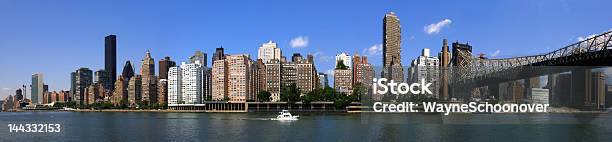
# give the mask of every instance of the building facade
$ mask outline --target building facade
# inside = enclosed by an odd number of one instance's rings
[[[265,86],[265,90],[271,93],[271,101],[280,101],[281,85],[282,87],[281,76],[281,72],[282,68],[280,60],[271,60],[271,61],[265,64],[265,80],[266,84]]]
[[[207,54],[201,51],[196,51],[189,59],[189,63],[196,63],[194,62],[199,61],[199,63],[203,66],[207,66]]]
[[[399,18],[395,15],[394,11],[389,13],[387,13],[383,19],[383,69],[381,74],[383,78],[386,78],[390,80],[394,80],[396,82],[404,82],[404,72],[401,60],[401,27]]]
[[[282,55],[281,49],[277,47],[277,43],[273,42],[274,41],[270,41],[266,43],[264,43],[262,44],[258,51],[258,58],[256,59],[260,59],[264,62],[262,63],[266,63],[272,60],[277,59],[275,60],[280,60]]]
[[[115,89],[113,92],[111,103],[115,106],[120,106],[124,105],[127,106],[128,96],[128,81],[122,76],[120,76],[118,80],[115,83]]]
[[[365,87],[365,86],[369,86],[369,85],[374,77],[374,70],[373,66],[369,63],[368,62],[368,58],[365,56],[360,56],[356,54],[353,57],[352,61],[353,65],[352,71],[353,71],[353,85],[360,84]],[[371,87],[367,87],[365,88],[371,89]]]
[[[127,102],[129,107],[134,107],[139,103],[140,103],[142,95],[141,93],[142,89],[142,79],[141,75],[135,75],[129,80],[128,85],[128,100]]]
[[[348,69],[335,69],[334,72],[334,89],[339,92],[342,93],[346,93],[344,94],[349,95],[352,93],[353,89],[353,83],[352,85],[353,79],[353,75],[352,70]]]
[[[214,62],[213,60],[212,75],[212,100],[217,101],[225,100],[228,96],[228,67],[227,62],[224,60],[215,60]]]
[[[107,72],[110,79],[108,84],[106,84],[109,90],[113,90],[113,85],[116,80],[117,75],[116,68],[116,46],[117,48],[116,39],[116,35],[110,35],[105,37],[105,69],[103,69]]]
[[[146,104],[152,104],[157,103],[157,78],[155,75],[155,64],[154,60],[151,56],[149,51],[148,50],[142,62],[141,67],[141,74],[142,78],[141,82],[142,92],[141,90],[142,96],[142,101]]]
[[[168,73],[168,104],[181,104],[185,103],[182,100],[182,93],[181,89],[182,83],[181,81],[182,77],[182,71],[180,67],[170,67]]]
[[[72,99],[73,97],[75,102],[76,100],[78,104],[85,104],[85,97],[87,90],[85,89],[93,83],[93,71],[87,68],[80,68],[74,72],[75,75],[74,80],[75,78],[74,84],[70,85],[75,87],[70,87],[74,89],[74,93],[70,92],[72,93]]]
[[[410,77],[409,82],[418,82],[422,80],[424,78],[425,82],[432,83],[431,87],[432,94],[424,94],[428,97],[439,98],[439,95],[438,91],[440,82],[439,73],[439,67],[440,62],[437,56],[430,56],[430,51],[428,48],[424,48],[421,55],[412,61],[412,62],[410,70]]]
[[[104,70],[99,70],[95,72],[94,73],[94,83],[98,83],[104,86],[105,89],[109,89],[114,88],[113,86],[114,84],[112,82],[110,73]]]
[[[338,66],[337,62],[342,61],[342,63],[350,69],[351,67],[352,69],[352,57],[349,55],[345,53],[341,53],[341,54],[336,55],[336,62],[333,64],[336,64],[336,68],[338,68]]]
[[[318,73],[319,82],[319,86],[320,88],[324,88],[329,86],[328,78],[327,74],[323,73]]]
[[[127,60],[123,68],[122,75],[120,76],[123,76],[126,81],[128,81],[135,75],[135,71],[133,66],[129,60]]]
[[[32,104],[42,104],[43,102],[44,85],[43,82],[43,74],[41,73],[36,73],[32,75],[31,92],[31,96]]]

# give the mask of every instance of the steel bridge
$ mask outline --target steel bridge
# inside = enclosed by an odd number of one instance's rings
[[[507,77],[514,76],[518,77],[528,75],[543,75],[551,72],[536,73],[532,71],[540,69],[543,65],[549,68],[555,68],[549,66],[561,66],[568,67],[589,66],[593,67],[604,66],[612,66],[612,30],[604,33],[578,42],[545,54],[499,59],[485,59],[478,57],[474,57],[468,52],[459,50],[458,56],[462,56],[464,60],[451,69],[455,78],[449,84],[465,84],[481,82],[494,78],[503,79],[503,78],[512,79]]]
[[[544,54],[498,59],[488,59],[480,57],[474,57],[470,51],[459,50],[457,56],[462,60],[457,60],[456,64],[452,65],[444,71],[448,83],[452,97],[466,98],[470,95],[469,91],[476,90],[473,88],[488,87],[489,95],[499,97],[500,89],[499,84],[506,82],[532,78],[547,75],[551,75],[566,72],[571,72],[574,77],[571,77],[571,81],[576,83],[572,86],[570,98],[573,104],[578,104],[582,106],[587,105],[590,96],[579,96],[591,93],[582,91],[592,87],[589,83],[591,69],[596,68],[612,66],[612,31],[608,31],[603,33]]]

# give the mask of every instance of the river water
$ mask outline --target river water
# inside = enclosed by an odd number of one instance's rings
[[[83,141],[87,142],[102,141],[477,141],[612,141],[612,114],[451,114],[447,116],[436,114],[376,114],[370,113],[358,114],[336,113],[310,113],[300,114],[300,120],[291,122],[283,122],[268,119],[276,116],[274,113],[174,113],[130,112],[0,112],[0,141]],[[10,132],[7,124],[28,124],[31,123],[48,123],[61,125],[61,131],[57,133],[36,133]]]

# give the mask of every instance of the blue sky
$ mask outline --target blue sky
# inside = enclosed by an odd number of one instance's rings
[[[50,85],[51,90],[69,89],[69,74],[81,66],[96,70],[103,68],[103,38],[110,33],[118,35],[117,66],[119,73],[126,60],[131,60],[139,71],[140,62],[149,48],[156,62],[166,55],[179,62],[184,61],[198,49],[211,55],[216,47],[223,46],[229,54],[247,53],[256,58],[258,46],[269,40],[277,41],[285,56],[289,56],[294,52],[316,54],[316,66],[320,72],[326,72],[333,67],[333,56],[341,52],[366,54],[373,65],[381,65],[382,57],[378,48],[382,41],[382,18],[386,12],[395,11],[401,20],[402,32],[402,63],[409,66],[409,61],[418,56],[422,48],[432,48],[432,53],[439,52],[443,37],[452,41],[469,42],[474,48],[474,53],[484,53],[495,58],[501,58],[544,53],[574,43],[580,38],[610,30],[612,21],[607,13],[612,1],[600,0],[505,0],[443,1],[355,0],[336,1],[326,0],[307,0],[239,1],[235,0],[219,1],[206,0],[152,1],[93,0],[89,1],[77,0],[0,0],[0,67],[0,97],[8,96],[19,86],[30,83],[31,73],[43,72],[45,83]],[[292,46],[291,41],[301,36],[303,40],[301,46]]]

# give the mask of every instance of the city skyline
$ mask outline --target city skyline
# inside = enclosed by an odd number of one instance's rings
[[[370,56],[369,62],[376,66],[381,66],[382,58],[381,54],[382,18],[385,13],[393,11],[402,19],[402,37],[401,50],[402,64],[407,66],[409,61],[417,57],[423,48],[429,48],[436,53],[443,38],[447,38],[450,42],[459,41],[463,43],[468,42],[474,46],[474,53],[484,53],[491,57],[496,58],[537,54],[551,51],[565,46],[589,35],[600,33],[610,28],[606,25],[611,20],[591,17],[579,17],[590,22],[579,24],[580,28],[571,24],[551,25],[547,27],[550,23],[542,21],[547,19],[558,22],[564,14],[563,9],[550,12],[541,11],[537,8],[527,7],[523,10],[534,12],[535,16],[525,13],[514,15],[505,8],[500,11],[508,17],[495,18],[490,17],[479,19],[475,16],[457,15],[446,13],[415,12],[408,8],[414,8],[403,2],[396,3],[404,6],[385,6],[397,4],[393,2],[378,4],[376,10],[369,10],[356,14],[349,14],[366,5],[358,2],[356,8],[346,8],[342,14],[324,14],[325,12],[334,13],[330,7],[343,4],[337,3],[324,6],[322,13],[309,13],[299,10],[296,17],[288,18],[280,12],[264,11],[254,15],[229,13],[233,16],[241,16],[236,20],[220,18],[229,22],[240,22],[221,27],[221,29],[239,26],[227,33],[218,31],[206,32],[207,28],[213,28],[225,22],[204,24],[202,29],[194,31],[188,30],[198,25],[187,25],[188,28],[175,28],[186,22],[209,23],[194,18],[201,16],[193,14],[181,18],[178,23],[164,23],[174,29],[164,29],[165,25],[143,24],[147,20],[156,21],[190,12],[186,11],[171,13],[160,19],[149,17],[156,14],[151,10],[157,7],[174,9],[184,7],[194,10],[199,6],[188,6],[180,4],[168,6],[160,6],[165,3],[153,3],[151,7],[144,7],[144,13],[132,11],[118,19],[112,18],[113,13],[101,14],[101,18],[114,26],[87,23],[95,21],[80,20],[91,18],[86,15],[77,14],[69,15],[48,25],[38,26],[31,23],[38,20],[53,17],[61,17],[61,13],[41,13],[25,2],[2,1],[9,4],[0,4],[1,16],[9,17],[19,15],[14,22],[0,23],[0,27],[9,27],[6,33],[0,33],[0,48],[6,51],[0,56],[3,66],[13,66],[17,69],[3,70],[0,84],[0,98],[8,96],[23,84],[29,85],[32,74],[39,72],[45,75],[44,83],[49,85],[49,90],[69,90],[70,82],[70,72],[81,67],[86,67],[92,70],[104,69],[104,50],[103,37],[112,34],[117,35],[117,66],[123,66],[125,61],[130,60],[136,71],[140,71],[140,61],[146,51],[150,49],[153,58],[160,59],[169,55],[176,63],[187,62],[189,57],[198,49],[209,55],[213,54],[216,47],[224,46],[226,54],[250,54],[252,59],[256,57],[259,46],[269,40],[276,41],[283,52],[283,56],[290,57],[292,53],[311,54],[316,56],[315,62],[319,72],[327,72],[335,66],[334,55],[344,52],[351,54],[356,52]],[[265,27],[264,20],[254,25],[262,30],[249,31],[250,25],[241,23],[259,15],[269,14],[290,21]],[[496,29],[498,25],[480,27],[475,23],[482,22],[487,23],[508,22],[509,18],[517,18],[536,21],[535,29],[522,24],[504,26],[516,31],[511,32],[506,29]],[[103,9],[86,9],[87,5],[77,3],[69,7],[63,12],[91,12],[100,14]],[[86,22],[84,26],[77,26],[74,30],[62,20]],[[510,32],[500,37],[485,37],[488,32]],[[304,22],[301,27],[285,26],[281,24]],[[49,37],[59,33],[55,30],[66,30],[60,37]],[[53,6],[42,6],[46,3],[32,3],[34,5],[49,9]],[[449,7],[453,2],[441,2],[441,7]],[[208,14],[215,15],[225,13],[206,11],[204,15]],[[526,46],[516,50],[510,48],[520,44]],[[133,20],[126,18],[145,16],[145,18]],[[129,29],[120,28],[121,23],[127,24]],[[488,8],[475,9],[469,13],[481,10],[493,10]],[[136,4],[128,2],[120,6],[130,6]],[[215,17],[209,15],[200,17],[204,19]],[[301,17],[307,17],[312,20],[297,19]],[[27,59],[17,55],[29,55]],[[508,6],[520,7],[519,3]],[[16,10],[20,7],[27,9],[23,11]],[[131,11],[120,8],[119,12]],[[558,7],[538,5],[545,8]],[[350,23],[355,25],[347,27],[342,27]],[[492,5],[503,5],[503,1]],[[577,16],[580,14],[571,14],[568,16]],[[260,16],[265,20],[269,16]],[[24,25],[12,25],[20,22]],[[26,54],[22,51],[28,51],[32,54]],[[417,10],[428,11],[418,7]],[[525,41],[529,43],[512,43]],[[18,33],[13,36],[7,33]],[[187,38],[192,35],[198,38]],[[45,61],[56,61],[51,64]],[[136,28],[142,24],[144,28]],[[552,31],[560,28],[565,30]],[[239,36],[233,40],[233,35]],[[210,3],[205,1],[201,5]]]

